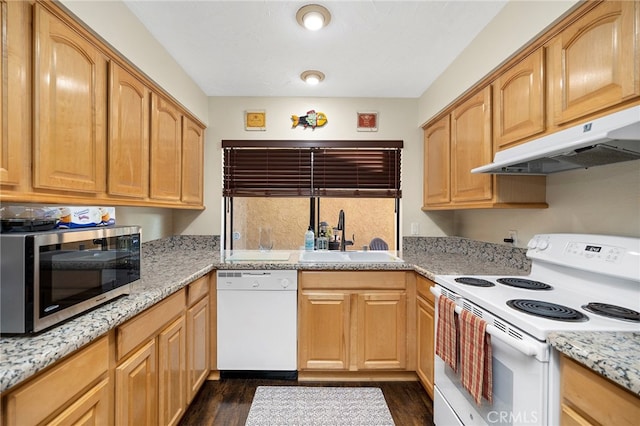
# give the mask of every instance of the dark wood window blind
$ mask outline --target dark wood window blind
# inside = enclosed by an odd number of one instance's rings
[[[223,195],[227,197],[308,197],[312,196],[386,198],[401,198],[400,171],[402,141],[221,141],[224,152],[223,179]]]

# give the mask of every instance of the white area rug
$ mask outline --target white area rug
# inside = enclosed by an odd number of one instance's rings
[[[313,387],[291,386],[258,386],[249,413],[246,426],[283,425],[371,425],[382,426],[395,425],[381,389],[370,387]]]

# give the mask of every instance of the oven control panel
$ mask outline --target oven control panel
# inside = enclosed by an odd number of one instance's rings
[[[640,238],[600,235],[578,234],[540,234],[535,236],[529,241],[527,254],[529,258],[592,272],[640,281]]]

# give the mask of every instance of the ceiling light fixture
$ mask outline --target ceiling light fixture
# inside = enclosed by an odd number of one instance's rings
[[[303,81],[310,85],[316,85],[322,81],[323,81],[325,77],[324,73],[321,72],[316,70],[308,70],[303,72],[300,76]]]
[[[331,14],[325,7],[315,4],[312,4],[301,7],[296,14],[296,19],[299,24],[305,28],[312,31],[316,31],[328,25],[331,19]]]

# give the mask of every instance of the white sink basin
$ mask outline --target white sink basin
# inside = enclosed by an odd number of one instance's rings
[[[305,251],[300,253],[299,261],[305,263],[391,263],[404,262],[403,260],[386,251],[347,251],[343,252],[335,251]]]

